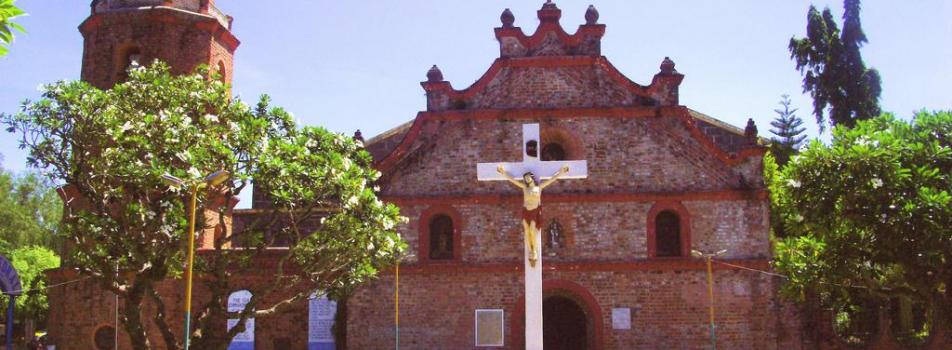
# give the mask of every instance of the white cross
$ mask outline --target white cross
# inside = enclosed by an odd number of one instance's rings
[[[559,179],[579,179],[587,177],[587,164],[586,160],[562,161],[541,161],[539,157],[542,146],[540,142],[539,124],[523,124],[523,162],[517,162],[477,163],[477,181],[489,181],[508,180],[498,172],[498,168],[501,164],[507,173],[518,178],[528,172],[534,173],[538,182],[551,177],[564,166],[568,166],[568,172],[562,175]],[[537,256],[539,260],[537,264],[531,263],[529,259],[529,247],[524,248],[525,294],[525,350],[543,350],[543,325],[542,256],[542,227],[538,227],[535,237],[535,244],[538,249]]]
[[[482,181],[492,181],[507,180],[496,169],[501,164],[507,172],[513,176],[518,178],[527,172],[533,173],[539,181],[549,178],[565,165],[569,166],[569,172],[561,176],[560,179],[581,179],[587,177],[587,162],[583,160],[557,161],[542,161],[539,156],[542,148],[540,141],[539,124],[523,124],[523,162],[517,162],[477,163],[477,180]]]

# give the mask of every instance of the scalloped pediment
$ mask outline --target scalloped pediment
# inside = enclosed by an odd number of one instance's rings
[[[639,85],[621,74],[600,52],[600,41],[605,31],[605,25],[597,23],[598,13],[591,5],[585,14],[586,22],[573,34],[566,33],[559,22],[561,11],[552,2],[548,2],[538,11],[539,25],[532,35],[525,35],[521,28],[513,26],[514,16],[507,8],[501,16],[502,26],[494,30],[500,45],[500,55],[483,76],[467,89],[455,90],[435,65],[427,74],[428,80],[422,84],[427,94],[427,111],[502,108],[564,108],[670,106],[678,104],[678,86],[684,77],[674,69],[674,62],[666,57],[650,85]]]

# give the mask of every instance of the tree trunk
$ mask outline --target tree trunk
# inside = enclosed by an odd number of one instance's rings
[[[148,338],[146,329],[141,318],[141,310],[146,289],[142,284],[137,282],[133,284],[125,299],[125,304],[122,313],[121,320],[128,335],[133,349],[138,350],[147,350],[151,348]]]

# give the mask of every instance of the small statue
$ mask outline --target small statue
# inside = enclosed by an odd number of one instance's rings
[[[541,220],[541,198],[542,190],[556,181],[561,176],[569,171],[568,166],[564,166],[550,178],[537,185],[533,174],[530,172],[523,174],[523,181],[519,181],[505,171],[504,167],[501,165],[497,167],[497,171],[505,177],[512,184],[522,189],[524,196],[524,204],[522,214],[522,219],[525,235],[524,239],[529,250],[529,262],[533,268],[538,260],[538,249],[535,238],[538,231]]]
[[[561,231],[562,231],[562,227],[557,220],[553,218],[550,222],[546,230],[546,240],[548,244],[547,248],[557,250],[562,247],[562,241],[563,239]],[[552,253],[554,256],[554,250]]]

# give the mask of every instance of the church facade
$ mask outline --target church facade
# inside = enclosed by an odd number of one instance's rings
[[[718,345],[730,349],[789,349],[798,347],[797,322],[778,300],[776,279],[741,268],[768,269],[770,256],[768,201],[762,174],[764,147],[758,144],[754,125],[738,129],[679,104],[678,87],[684,77],[666,56],[650,84],[641,86],[622,75],[599,50],[606,27],[598,22],[598,11],[592,6],[574,34],[567,33],[560,24],[561,11],[549,1],[538,12],[539,25],[530,36],[514,24],[514,15],[506,9],[495,32],[501,52],[483,76],[466,89],[454,89],[434,65],[423,84],[428,106],[412,121],[365,142],[384,175],[380,182],[384,199],[398,204],[409,222],[399,229],[415,253],[400,267],[400,345],[414,349],[464,349],[479,345],[483,325],[503,335],[494,344],[518,350],[524,343],[522,194],[505,182],[477,182],[476,163],[523,160],[523,124],[540,124],[539,156],[544,160],[587,160],[587,179],[559,181],[544,190],[541,220],[545,343],[555,349],[624,349],[703,348],[710,345],[705,261],[691,257],[692,250],[707,253],[725,251],[720,259],[729,263],[714,265]],[[392,312],[394,275],[387,275],[361,288],[348,302],[348,346],[361,349],[385,348],[394,343]],[[481,321],[479,313],[493,311],[501,315],[502,322]]]
[[[758,143],[756,127],[751,122],[742,130],[679,104],[678,90],[683,78],[673,60],[659,55],[660,67],[649,85],[639,85],[623,75],[601,54],[600,43],[606,29],[593,6],[584,15],[585,23],[569,35],[560,23],[562,14],[555,4],[547,1],[537,13],[539,24],[531,35],[515,25],[515,16],[507,8],[495,33],[501,51],[482,77],[466,89],[455,89],[434,65],[421,84],[426,94],[426,109],[409,122],[364,141],[383,177],[379,181],[382,199],[397,204],[409,221],[398,228],[411,250],[397,271],[391,270],[356,290],[337,319],[348,349],[381,349],[393,347],[397,338],[403,349],[524,348],[522,194],[505,182],[477,182],[476,163],[523,160],[525,124],[539,124],[540,135],[534,151],[541,160],[586,160],[588,178],[556,182],[544,191],[540,223],[545,343],[549,349],[699,349],[710,345],[708,280],[705,260],[692,257],[692,251],[707,253],[723,252],[713,266],[718,345],[727,349],[799,349],[802,345],[801,321],[794,308],[778,299],[778,279],[751,270],[769,270],[770,252],[768,198],[762,175],[764,147]],[[132,60],[165,59],[176,72],[187,72],[199,64],[208,64],[230,81],[237,40],[230,32],[231,18],[218,11],[210,0],[96,0],[90,16],[80,27],[86,41],[82,77],[100,88],[113,85]],[[96,349],[109,343],[116,306],[112,295],[102,291],[92,282],[81,282],[51,293],[50,333],[59,349]],[[307,305],[297,305],[290,312],[257,324],[254,347],[258,349],[307,348]],[[62,270],[50,274],[55,282],[75,278]],[[236,221],[255,212],[235,210]],[[178,290],[179,284],[172,280],[163,289]],[[394,325],[399,294],[399,329]]]

